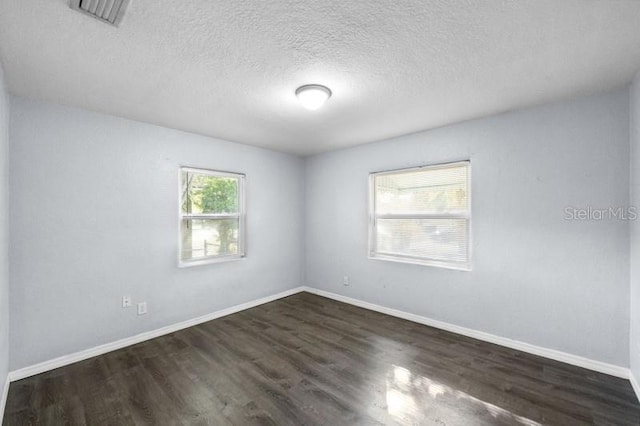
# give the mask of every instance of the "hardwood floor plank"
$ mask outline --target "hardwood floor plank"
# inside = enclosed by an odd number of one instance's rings
[[[10,384],[4,425],[324,425],[541,425],[640,425],[640,406],[628,381],[381,314],[307,293],[302,293]]]

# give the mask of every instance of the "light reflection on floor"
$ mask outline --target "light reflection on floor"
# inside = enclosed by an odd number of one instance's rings
[[[486,424],[540,425],[540,423],[515,414],[502,408],[474,397],[466,393],[423,376],[412,374],[410,370],[394,364],[387,375],[386,385],[386,395],[387,409],[390,414],[403,424],[481,425]]]

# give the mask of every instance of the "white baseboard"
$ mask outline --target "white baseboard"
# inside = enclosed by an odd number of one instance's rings
[[[632,372],[631,371],[629,376],[630,382],[638,400],[640,401],[640,382],[639,384]]]
[[[132,345],[171,333],[206,322],[254,307],[304,291],[304,287],[299,287],[231,307],[195,318],[171,325],[91,348],[63,356],[16,370],[10,372],[7,382],[11,381],[15,381],[84,360]]]
[[[630,379],[636,393],[640,398],[640,388],[631,375],[629,369],[563,352],[534,345],[459,326],[352,298],[305,286],[292,289],[273,295],[214,312],[203,316],[98,346],[9,372],[7,383],[25,378],[122,348],[238,312],[304,291],[360,307],[466,336],[562,362],[618,377],[626,379]],[[5,385],[5,394],[9,388]]]
[[[6,406],[6,405],[8,394],[10,383],[10,379],[8,375],[5,379],[5,381],[2,393],[0,397],[0,425],[4,424],[3,423],[3,418]]]
[[[628,368],[602,362],[563,352],[546,348],[472,329],[405,312],[333,293],[304,286],[304,291],[360,307],[436,328],[459,334],[514,349],[595,371],[606,374],[626,379],[630,379],[630,372]]]

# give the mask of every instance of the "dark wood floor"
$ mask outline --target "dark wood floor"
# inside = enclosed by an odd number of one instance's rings
[[[378,424],[441,425],[527,425],[544,424],[567,425],[593,424],[610,425],[640,425],[640,407],[627,381],[376,313],[306,293],[303,293],[20,381],[11,384],[3,425],[249,425],[255,424],[300,425],[374,425]]]

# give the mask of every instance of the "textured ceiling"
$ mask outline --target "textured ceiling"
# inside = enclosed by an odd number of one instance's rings
[[[260,1],[196,0],[132,0],[120,28],[111,27],[70,9],[66,0],[1,0],[0,5],[0,54],[11,93],[82,107],[119,116],[236,141],[305,155],[367,142],[571,96],[604,90],[627,83],[640,67],[640,0],[395,0],[280,0]],[[333,96],[323,109],[313,112],[301,108],[293,94],[298,85],[318,83],[330,86]]]

